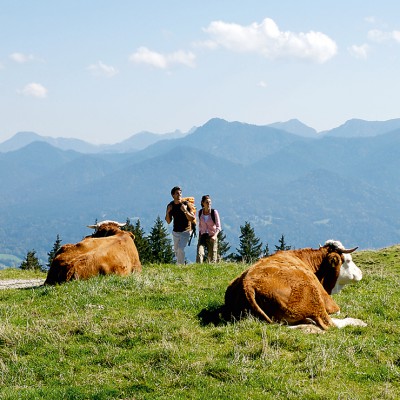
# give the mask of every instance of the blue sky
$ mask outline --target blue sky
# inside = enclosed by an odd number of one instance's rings
[[[113,143],[121,141],[140,131],[166,133],[178,129],[184,132],[215,117],[260,125],[296,118],[319,131],[334,128],[353,118],[368,120],[386,120],[400,117],[398,101],[400,90],[400,3],[396,1],[333,1],[204,0],[200,1],[54,0],[0,0],[0,143],[20,131],[33,131],[43,136],[79,138],[94,143]]]

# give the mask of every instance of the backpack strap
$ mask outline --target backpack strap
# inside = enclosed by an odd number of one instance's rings
[[[215,209],[212,209],[211,207],[211,217],[215,225],[216,222],[215,215]],[[202,214],[202,207],[199,211],[199,220]]]
[[[215,209],[211,209],[211,217],[215,225],[216,222],[215,215]]]

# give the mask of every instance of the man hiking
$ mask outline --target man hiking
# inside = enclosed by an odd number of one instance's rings
[[[194,212],[190,203],[182,200],[182,191],[180,187],[176,186],[171,189],[171,195],[173,199],[167,206],[165,220],[169,225],[173,219],[173,230],[172,234],[173,238],[175,256],[178,264],[185,264],[185,248],[189,241],[192,229],[192,222],[194,222],[196,217]]]

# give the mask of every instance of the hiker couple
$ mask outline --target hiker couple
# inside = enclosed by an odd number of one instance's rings
[[[196,207],[189,201],[183,200],[182,195],[182,191],[180,187],[176,186],[171,190],[171,195],[173,199],[167,206],[165,220],[169,225],[173,219],[173,231],[172,233],[177,264],[185,264],[185,248],[188,244],[191,238],[192,230],[195,229],[196,219]],[[208,262],[217,262],[218,256],[218,240],[217,236],[221,229],[221,225],[218,211],[211,208],[211,199],[209,195],[204,195],[201,200],[201,208],[198,213],[199,225],[199,237],[198,241],[196,262],[202,263],[205,255],[205,248],[207,248],[208,254]]]

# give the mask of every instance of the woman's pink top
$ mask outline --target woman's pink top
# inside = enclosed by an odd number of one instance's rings
[[[199,218],[199,233],[202,234],[207,233],[211,236],[214,236],[216,232],[217,233],[221,231],[221,225],[219,215],[217,210],[214,210],[215,224],[211,216],[211,212],[210,210],[210,214],[206,215],[204,214],[204,210],[203,210],[200,217]]]

